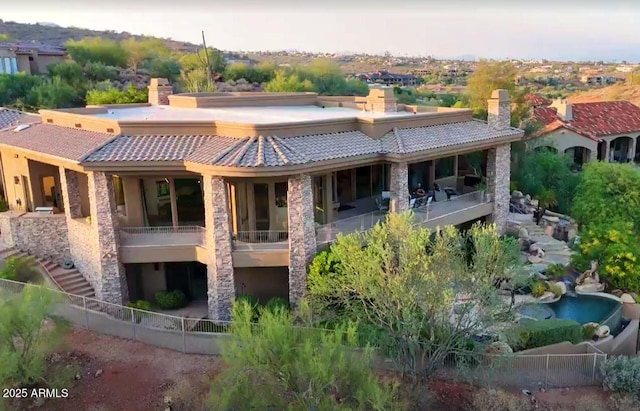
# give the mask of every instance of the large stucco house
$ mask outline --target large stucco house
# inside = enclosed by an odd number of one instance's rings
[[[527,98],[533,106],[534,117],[541,127],[526,144],[531,147],[548,147],[562,155],[567,155],[571,157],[576,165],[581,166],[589,161],[630,162],[640,160],[640,145],[637,140],[640,136],[640,108],[629,101],[607,101],[580,103],[572,103],[566,100],[559,100],[551,101],[535,95],[531,95]]]
[[[67,54],[66,48],[32,41],[10,41],[8,42],[0,42],[0,74],[16,74],[20,73],[31,74],[42,74],[47,73],[47,67],[52,64],[59,63],[65,61]]]
[[[317,252],[325,247],[340,234],[369,229],[388,211],[401,212],[414,207],[417,221],[430,227],[448,224],[460,225],[483,219],[493,221],[504,231],[508,215],[511,142],[522,139],[523,131],[510,127],[510,105],[507,91],[496,90],[489,102],[489,122],[473,120],[471,110],[397,105],[391,88],[372,88],[369,97],[325,97],[312,93],[214,93],[172,94],[172,87],[163,79],[151,79],[148,104],[101,106],[62,110],[41,110],[39,123],[7,126],[0,133],[0,150],[5,191],[11,210],[0,215],[0,226],[5,244],[53,261],[71,260],[98,298],[114,303],[137,299],[151,299],[157,290],[182,289],[194,300],[207,301],[210,318],[227,319],[233,297],[248,294],[264,299],[280,295],[295,304],[306,287],[306,266]],[[468,160],[471,153],[481,160],[482,171],[486,178],[486,190],[479,191]],[[430,190],[436,182],[442,189],[433,192],[436,201],[418,202],[409,194],[419,186]]]

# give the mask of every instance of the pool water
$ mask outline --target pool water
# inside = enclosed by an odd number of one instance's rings
[[[593,296],[589,295],[579,295],[575,297],[565,296],[556,302],[548,304],[555,314],[556,318],[566,319],[570,319],[582,324],[590,322],[602,323],[611,316],[620,305],[618,301],[604,297]]]

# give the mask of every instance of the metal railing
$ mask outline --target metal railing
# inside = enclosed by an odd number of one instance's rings
[[[178,245],[204,245],[205,228],[200,226],[159,226],[157,227],[121,227],[120,232],[121,246],[155,246]]]
[[[450,216],[488,202],[488,197],[484,191],[475,191],[473,192],[453,197],[449,200],[433,202],[427,206],[426,202],[421,202],[412,209],[417,224],[421,224],[429,222],[437,222],[437,220]],[[343,235],[358,232],[364,232],[369,230],[374,227],[377,223],[385,219],[386,213],[378,211],[371,212],[352,217],[343,219],[324,225],[318,226],[316,232],[316,240],[318,245],[322,245],[330,243],[336,240],[339,233]]]
[[[138,341],[155,346],[193,354],[220,355],[220,343],[229,336],[233,323],[202,318],[187,318],[138,309],[71,294],[28,283],[28,286],[50,291],[61,297],[53,310],[76,326],[100,333]],[[598,384],[601,379],[600,366],[608,356],[591,344],[586,344],[585,353],[577,354],[507,355],[496,355],[471,352],[450,353],[438,369],[437,374],[444,378],[471,380],[483,384],[494,384],[505,387],[566,387]],[[327,329],[292,326],[295,338],[309,338],[320,341],[320,336],[335,332]],[[12,294],[19,294],[27,284],[0,278],[0,290]],[[252,324],[253,333],[259,335],[265,330],[258,324]],[[360,345],[371,343],[363,335],[359,335]]]
[[[262,231],[239,231],[234,235],[232,237],[234,250],[242,251],[261,250],[285,250],[289,248],[288,237],[288,231],[273,231],[266,230]]]

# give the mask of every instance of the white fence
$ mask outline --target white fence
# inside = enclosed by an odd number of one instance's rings
[[[132,308],[54,290],[49,290],[61,297],[55,308],[55,313],[70,321],[74,325],[95,332],[142,342],[151,345],[194,354],[219,355],[221,343],[230,336],[231,323],[206,319],[186,318]],[[586,354],[488,355],[463,353],[458,357],[454,355],[446,359],[438,374],[444,378],[463,379],[478,384],[493,384],[504,387],[545,388],[595,385],[601,382],[600,365],[608,356],[588,343]],[[0,291],[17,294],[28,284],[8,280],[0,279]],[[331,330],[312,328],[294,327],[296,334],[318,336]],[[380,361],[381,368],[389,368],[389,361]],[[256,324],[256,333],[261,329]],[[43,287],[29,284],[33,287]]]

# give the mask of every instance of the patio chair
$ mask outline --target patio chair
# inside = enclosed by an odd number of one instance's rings
[[[381,199],[384,200],[390,200],[391,198],[391,191],[382,191],[381,194]]]
[[[450,201],[451,199],[459,196],[459,194],[456,190],[451,187],[445,187],[444,190],[447,196],[447,201]]]
[[[434,196],[429,196],[427,200],[427,201],[426,205],[428,210],[430,209],[432,201],[434,200]]]
[[[417,199],[416,198],[412,198],[411,200],[410,198],[410,202],[409,207],[410,209],[414,209],[415,208]]]
[[[380,213],[384,213],[389,211],[389,202],[384,200],[384,198],[378,197],[375,198],[375,199],[378,210]]]

